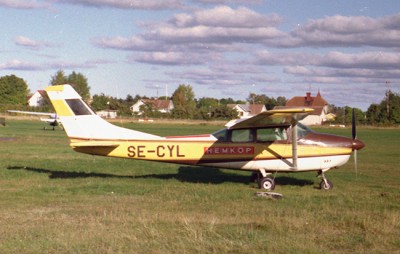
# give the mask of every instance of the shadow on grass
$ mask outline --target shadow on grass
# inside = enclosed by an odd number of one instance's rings
[[[101,173],[93,173],[70,171],[55,171],[46,169],[27,167],[14,166],[6,168],[9,170],[24,170],[39,173],[48,174],[50,179],[62,179],[85,178],[91,178],[95,177],[102,178],[135,179],[148,178],[169,180],[167,179],[175,179],[181,182],[220,184],[226,182],[241,183],[247,185],[250,181],[250,175],[246,175],[224,172],[216,168],[183,166],[179,168],[177,173],[161,174],[152,174],[135,176],[131,175],[120,175]],[[313,181],[304,179],[300,179],[284,176],[279,176],[275,178],[276,185],[292,185],[297,186],[314,185]]]
[[[34,172],[39,173],[48,174],[50,179],[59,179],[80,178],[90,178],[94,177],[103,178],[128,178],[132,179],[136,177],[132,176],[127,176],[110,174],[100,173],[91,173],[81,172],[71,171],[73,172],[67,171],[55,171],[46,169],[27,167],[13,166],[6,169],[11,170],[22,170]]]

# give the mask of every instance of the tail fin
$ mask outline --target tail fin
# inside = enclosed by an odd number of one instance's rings
[[[141,132],[119,127],[111,124],[95,114],[93,110],[84,102],[79,94],[69,85],[60,85],[58,86],[50,86],[46,88],[46,91],[67,134],[71,141],[79,142],[87,140],[146,140],[161,139],[161,137]]]

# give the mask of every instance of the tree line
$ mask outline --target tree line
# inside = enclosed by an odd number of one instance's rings
[[[243,101],[230,98],[217,99],[209,97],[205,97],[196,99],[191,85],[182,84],[175,90],[170,98],[163,97],[157,98],[151,98],[139,95],[133,96],[128,94],[125,99],[117,98],[103,94],[90,95],[90,89],[87,79],[83,74],[74,72],[66,76],[63,70],[58,70],[50,80],[50,85],[71,84],[87,103],[88,102],[95,111],[104,110],[117,110],[121,116],[133,116],[130,107],[140,100],[145,99],[171,99],[174,105],[174,109],[167,113],[161,113],[151,104],[144,104],[141,108],[141,113],[140,117],[157,118],[196,119],[210,120],[217,119],[229,120],[237,117],[237,112],[227,105],[232,104],[264,104],[267,110],[273,109],[276,106],[285,106],[287,99],[282,96],[275,98],[260,94],[250,93],[248,97]],[[48,98],[44,98],[40,107],[30,108],[27,105],[27,98],[30,93],[28,86],[24,80],[14,75],[0,76],[0,108],[3,112],[8,109],[15,109],[37,111],[53,111],[51,104]],[[400,124],[400,95],[388,90],[380,104],[371,104],[366,112],[356,108],[355,113],[356,119],[361,124],[376,125],[396,125]],[[336,115],[335,123],[347,125],[351,123],[352,108],[348,107],[338,107],[334,105],[329,105],[330,112]]]

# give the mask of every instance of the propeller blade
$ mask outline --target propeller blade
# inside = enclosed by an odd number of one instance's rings
[[[354,163],[356,178],[356,180],[358,175],[358,171],[357,156],[357,150],[354,150],[353,157],[354,155]]]
[[[355,114],[355,110],[353,107],[352,112],[352,139],[356,139],[357,135],[356,133],[356,129]]]

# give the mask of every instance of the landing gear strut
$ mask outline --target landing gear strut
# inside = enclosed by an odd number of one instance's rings
[[[320,189],[325,190],[329,190],[333,188],[333,183],[326,178],[324,174],[324,171],[321,170],[317,176],[317,177],[321,177],[322,179],[322,181],[320,183]]]

